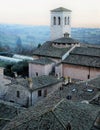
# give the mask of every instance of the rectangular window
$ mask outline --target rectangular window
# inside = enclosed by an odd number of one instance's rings
[[[10,102],[14,103],[13,99],[12,101],[11,99]]]
[[[38,97],[42,96],[42,91],[40,90],[38,90]]]
[[[17,91],[17,97],[20,98],[20,93],[21,92]]]
[[[36,72],[36,76],[38,76],[38,72]]]
[[[47,89],[45,89],[44,92],[44,97],[48,96],[47,95]]]
[[[90,75],[88,75],[88,79],[90,79]]]

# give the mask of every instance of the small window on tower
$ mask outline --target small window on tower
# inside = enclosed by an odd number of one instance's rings
[[[53,20],[53,24],[56,25],[56,17],[54,17]]]
[[[67,20],[65,16],[65,26],[67,24]]]
[[[58,17],[58,25],[62,24],[61,23],[61,19],[62,18]]]
[[[68,26],[70,23],[70,18],[68,16]]]

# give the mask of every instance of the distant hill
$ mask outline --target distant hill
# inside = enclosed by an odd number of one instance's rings
[[[80,42],[85,43],[95,44],[99,44],[100,46],[100,28],[72,28],[72,37],[78,39]]]
[[[0,24],[0,45],[4,45],[3,46],[7,45],[11,47],[15,47],[16,46],[16,42],[18,38],[19,37],[20,37],[23,45],[26,46],[27,46],[27,45],[31,47],[36,46],[39,44],[43,44],[46,41],[50,40],[50,27],[48,26],[33,26],[23,25],[7,24]],[[100,44],[100,28],[72,28],[72,37],[78,40],[83,43]]]

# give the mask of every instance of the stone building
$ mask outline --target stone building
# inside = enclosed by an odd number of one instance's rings
[[[62,59],[63,61],[76,46],[80,46],[80,43],[76,40],[72,38],[68,37],[65,36],[65,37],[60,38],[56,40],[47,42],[43,44],[40,48],[38,48],[33,52],[33,56],[35,60],[33,62],[29,63],[29,76],[33,76],[31,75],[35,76],[36,70],[39,73],[43,74],[47,74],[46,75],[50,73],[50,71],[53,72],[51,71],[55,72],[55,66],[60,63],[62,62]],[[60,75],[62,75],[62,72],[60,72]],[[58,75],[58,73],[55,73],[55,75]],[[43,68],[47,68],[48,69],[45,69]],[[42,63],[39,62],[41,61]],[[52,65],[51,63],[52,60]],[[48,60],[48,64],[47,62]],[[39,71],[40,69],[40,73]],[[33,73],[34,71],[34,75]],[[44,64],[44,67],[43,66]],[[41,72],[42,70],[42,73]]]
[[[48,95],[50,93],[54,91],[61,86],[61,80],[58,79],[52,76],[48,76],[42,75],[43,76],[33,77],[35,78],[23,79],[19,78],[15,79],[12,83],[8,85],[8,90],[4,98],[5,100],[15,103],[22,105],[20,106],[24,106],[26,107],[34,105],[36,102],[42,99]]]
[[[46,58],[40,58],[38,59],[37,59],[29,63],[29,77],[33,77],[37,76],[48,75],[53,71],[53,67],[55,64],[55,62],[50,59]]]
[[[33,58],[36,59],[36,60],[30,63],[29,64],[29,74],[30,78],[32,75],[34,76],[38,75],[38,73],[42,74],[46,74],[46,75],[53,71],[53,73],[55,72],[55,68],[56,64],[61,63],[61,61],[65,59],[69,54],[76,46],[80,46],[80,42],[70,37],[71,35],[71,10],[66,9],[62,7],[59,7],[59,8],[52,10],[51,11],[51,41],[48,41],[45,43],[40,47],[36,49],[33,53]],[[46,61],[47,61],[48,60],[46,59],[51,60],[55,63],[51,64],[50,61],[48,63],[49,68],[48,66],[47,68],[47,62],[44,64],[45,67],[43,68],[43,64],[44,63],[40,63],[40,61],[44,62],[43,59],[44,57]],[[60,75],[61,77],[62,73],[60,74],[59,74],[56,73],[55,75]],[[50,67],[51,65],[53,67]],[[36,66],[37,63],[37,68]],[[41,59],[42,57],[42,61]],[[41,64],[41,66],[39,65]],[[36,72],[37,71],[39,72]]]
[[[62,61],[62,74],[64,77],[68,76],[75,79],[86,80],[91,78],[95,78],[96,76],[100,75],[100,48],[86,47],[76,47],[65,60]]]
[[[8,77],[4,76],[4,68],[2,67],[0,67],[0,99],[4,99],[3,98],[6,93],[8,89],[7,84],[11,83],[11,79]]]
[[[65,21],[68,22],[68,16],[69,18],[71,14],[71,11],[61,7],[51,11],[51,37],[52,37],[51,41],[49,41],[45,43],[39,48],[36,49],[33,53],[33,57],[36,59],[35,62],[30,63],[29,66],[29,76],[31,77],[32,75],[35,76],[39,74],[44,74],[48,75],[53,72],[53,75],[55,72],[55,75],[59,77],[59,78],[63,76],[64,77],[68,77],[81,80],[85,80],[91,78],[93,78],[99,75],[100,75],[100,48],[95,47],[91,47],[85,46],[87,47],[82,47],[80,43],[76,40],[70,37],[70,31],[69,31],[71,28],[70,24],[66,24],[65,26]],[[43,68],[43,62],[41,66],[39,62],[41,59],[46,58],[49,60],[55,61],[54,62],[52,65],[49,61],[48,64],[49,68],[45,63]],[[37,66],[36,67],[36,62],[38,62]]]

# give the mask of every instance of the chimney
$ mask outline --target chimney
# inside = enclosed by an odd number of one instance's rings
[[[17,72],[14,72],[15,79],[16,78],[18,77]]]
[[[95,127],[100,128],[100,117],[97,117],[97,118],[94,125]]]
[[[29,78],[28,81],[30,90],[31,89],[34,87],[32,87],[33,85],[32,78]]]

